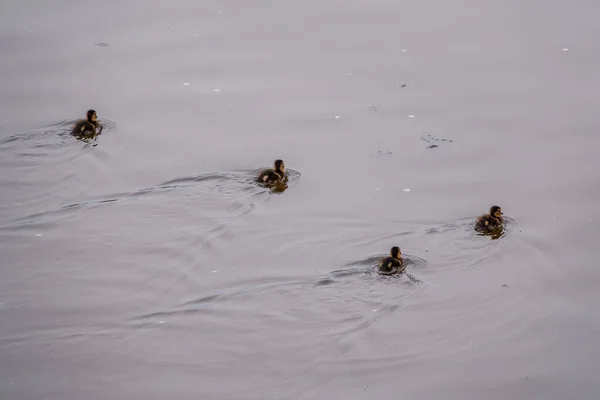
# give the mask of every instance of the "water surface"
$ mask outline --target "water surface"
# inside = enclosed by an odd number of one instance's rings
[[[63,1],[36,4],[11,0],[0,3],[0,186],[0,399],[315,399],[334,398],[507,399],[595,399],[600,393],[598,286],[600,279],[596,258],[599,186],[600,60],[600,6],[591,1],[473,1],[310,1],[301,3],[265,1]],[[511,219],[504,237],[493,241],[472,231],[473,219],[497,203]],[[294,179],[280,195],[254,185],[252,175],[282,157]],[[376,275],[372,265],[397,244],[410,259],[408,272],[420,281]],[[68,135],[70,125],[92,107],[108,128],[91,144]]]

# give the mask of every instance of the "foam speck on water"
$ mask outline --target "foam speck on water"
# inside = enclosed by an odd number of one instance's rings
[[[188,86],[191,84],[188,82],[184,82],[183,84],[184,86]]]
[[[405,192],[409,192],[412,190],[408,188],[404,188],[403,191]]]

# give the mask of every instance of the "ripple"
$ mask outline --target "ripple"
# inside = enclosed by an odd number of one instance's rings
[[[75,121],[65,120],[46,126],[6,137],[0,140],[0,169],[11,172],[2,175],[0,182],[4,189],[4,200],[0,208],[0,216],[12,218],[22,210],[42,210],[55,207],[61,197],[68,197],[74,190],[82,190],[88,185],[94,176],[101,176],[105,165],[106,153],[90,144],[84,143],[83,147],[70,133],[71,127]],[[105,132],[113,129],[114,123],[106,122],[107,128]]]
[[[383,279],[402,279],[405,277],[412,283],[423,283],[423,281],[410,274],[409,269],[418,268],[423,268],[426,264],[426,260],[420,257],[405,253],[403,253],[403,257],[406,267],[406,272],[398,275],[382,275],[378,273],[379,264],[381,260],[387,256],[387,254],[374,255],[362,260],[349,263],[345,266],[353,268],[349,268],[340,269],[332,272],[332,275],[336,277],[342,277],[358,273],[366,273],[371,274],[375,273]],[[361,268],[356,268],[356,266],[361,266]]]
[[[216,316],[220,319],[243,312],[245,318],[270,316],[290,321],[296,319],[291,315],[295,313],[303,314],[303,323],[310,323],[310,318],[332,318],[348,324],[344,332],[354,332],[368,328],[373,312],[378,312],[377,317],[381,317],[382,313],[392,313],[400,308],[400,302],[414,294],[417,287],[412,280],[379,275],[374,267],[383,256],[373,256],[362,260],[348,263],[343,267],[326,274],[309,277],[276,277],[257,279],[251,279],[200,296],[167,310],[154,311],[132,318],[131,321],[139,326],[144,326],[156,320],[167,318],[184,323],[181,318]],[[423,266],[426,261],[419,257],[406,255],[406,260],[409,268]],[[284,311],[290,301],[295,312],[291,314]],[[349,314],[340,310],[347,308],[355,310]],[[335,313],[328,316],[322,314],[327,311]],[[261,304],[268,298],[268,306]]]
[[[17,150],[17,155],[25,157],[39,157],[49,154],[42,150],[52,150],[64,148],[66,143],[73,140],[73,135],[71,135],[71,129],[78,120],[64,120],[59,122],[30,130],[26,132],[11,135],[3,139],[0,139],[0,148],[4,147],[8,150]],[[104,119],[98,119],[103,127],[102,134],[112,131],[116,128],[116,123],[110,120]]]

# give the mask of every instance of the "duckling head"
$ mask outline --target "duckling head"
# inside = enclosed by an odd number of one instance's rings
[[[284,160],[278,159],[274,161],[274,170],[281,173],[282,175],[285,171],[285,165],[283,161]]]
[[[390,253],[391,257],[396,258],[394,259],[399,259],[401,256],[401,251],[399,247],[398,246],[394,246],[393,248],[392,246]]]
[[[91,109],[87,111],[86,116],[87,121],[92,122],[92,123],[96,122],[98,118],[97,115],[96,111],[92,109]]]
[[[502,215],[503,215],[501,208],[501,207],[495,205],[490,208],[490,215],[498,219],[502,219]]]

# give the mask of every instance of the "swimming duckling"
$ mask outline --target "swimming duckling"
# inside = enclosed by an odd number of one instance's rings
[[[399,274],[403,273],[405,271],[406,267],[403,260],[400,248],[396,246],[392,247],[390,252],[390,256],[383,259],[380,263],[379,271],[384,274],[388,275]]]
[[[489,233],[495,231],[503,227],[503,215],[501,207],[493,205],[490,210],[489,214],[484,214],[478,218],[475,224],[475,230],[485,233]]]
[[[97,112],[91,109],[87,111],[85,119],[78,120],[73,129],[72,132],[73,135],[81,136],[94,135],[98,134],[102,131],[102,127],[98,121]],[[98,132],[95,130],[99,128]]]
[[[257,182],[265,183],[270,184],[278,182],[284,180],[285,176],[285,166],[283,160],[277,158],[274,162],[273,169],[268,169],[261,172],[257,178]]]

